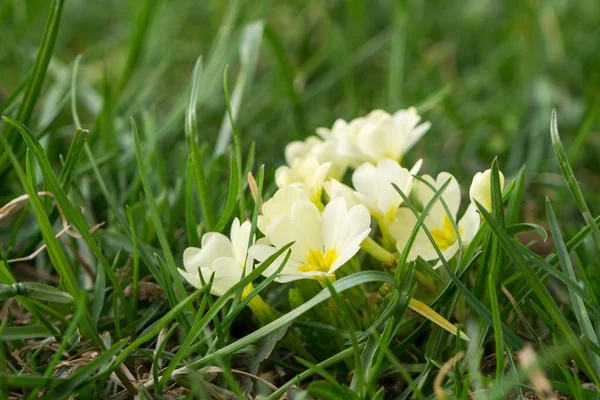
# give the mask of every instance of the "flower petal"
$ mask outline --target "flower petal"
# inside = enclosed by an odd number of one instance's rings
[[[198,248],[190,247],[185,250],[183,256],[183,260],[185,268],[188,272],[195,273],[198,267],[209,267],[216,258],[223,257],[228,257],[235,258],[232,244],[227,236],[216,232],[210,232],[203,235],[202,240],[202,248]]]

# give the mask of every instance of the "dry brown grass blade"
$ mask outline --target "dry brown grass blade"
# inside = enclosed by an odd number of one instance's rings
[[[0,208],[0,220],[11,214],[9,213],[23,203],[29,200],[29,195],[22,195],[12,200]],[[56,201],[55,196],[50,192],[45,191],[41,191],[36,194],[41,197],[46,196],[51,198],[55,201],[57,209],[60,215],[63,227],[67,232],[71,236],[77,238],[81,237],[78,233],[69,230],[69,226],[68,221],[63,211]]]
[[[463,358],[465,354],[464,352],[459,352],[452,357],[443,364],[435,378],[433,385],[434,387],[434,392],[437,398],[441,400],[444,400],[448,398],[448,396],[442,385],[445,377],[454,365],[457,362]]]
[[[252,172],[248,173],[248,184],[254,201],[255,203],[258,197],[258,186],[256,181],[252,173],[250,173]],[[262,198],[260,204],[259,209],[259,213],[262,213],[262,209],[263,201]]]
[[[538,365],[536,354],[532,346],[528,343],[518,354],[518,358],[522,368],[523,368],[530,380],[538,395],[541,400],[559,400],[552,388],[550,383]]]
[[[39,248],[29,255],[24,257],[12,259],[7,260],[8,263],[14,263],[19,262],[30,261],[34,259],[38,255],[46,248],[45,244],[39,247]],[[69,232],[70,225],[66,225],[62,230],[57,233],[55,237],[60,238],[65,232],[70,236],[74,236]],[[97,224],[90,228],[90,233],[94,232],[106,223],[102,222]],[[78,233],[76,237],[81,237]]]

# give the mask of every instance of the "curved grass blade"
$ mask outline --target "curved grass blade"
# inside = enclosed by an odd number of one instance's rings
[[[478,203],[476,203],[480,213],[487,223],[499,242],[527,281],[538,298],[541,302],[560,332],[565,338],[568,344],[573,348],[576,353],[577,359],[585,373],[596,383],[600,383],[600,378],[593,373],[593,369],[583,350],[579,340],[573,331],[569,323],[549,292],[540,279],[520,255],[518,249],[514,244],[512,240],[489,213]]]
[[[600,230],[596,224],[589,208],[585,200],[576,178],[570,165],[568,157],[561,142],[558,130],[557,121],[557,115],[556,110],[553,110],[551,120],[551,133],[552,145],[558,161],[561,170],[568,186],[582,215],[588,226],[590,226],[593,236],[597,246],[600,247]]]
[[[238,191],[240,188],[239,183],[240,175],[238,171],[238,166],[236,160],[236,156],[232,153],[230,164],[230,174],[228,195],[225,207],[221,216],[216,224],[215,231],[222,232],[234,213],[237,200],[238,196]]]
[[[98,244],[90,232],[87,224],[80,210],[73,206],[55,175],[42,147],[37,140],[23,124],[3,117],[4,121],[15,126],[19,131],[27,145],[31,150],[39,166],[49,191],[53,193],[57,202],[71,223],[76,227],[100,262],[100,264],[109,278],[115,289],[129,318],[132,318],[131,311],[128,303],[125,298],[123,289],[108,261],[103,254]],[[60,245],[55,237],[42,205],[40,204],[41,208],[37,213],[39,219],[43,212],[44,225],[47,221],[47,231],[44,239],[49,250],[52,242],[52,247],[60,248]],[[71,277],[69,293],[73,294],[73,290],[79,292],[80,289],[76,279]],[[60,254],[55,254],[56,257],[62,254],[61,258],[64,265],[69,265],[65,255],[61,248]],[[30,199],[37,196],[34,189],[31,187]],[[72,276],[72,271],[69,271],[68,275]],[[18,165],[18,160],[14,160]],[[18,169],[16,165],[14,169]]]
[[[241,39],[239,49],[240,61],[241,65],[239,74],[232,94],[230,106],[223,119],[219,132],[214,153],[217,156],[225,154],[227,147],[231,141],[232,131],[240,108],[244,93],[253,78],[257,63],[261,45],[264,28],[264,22],[258,21],[247,25],[244,29]]]
[[[192,326],[191,330],[166,369],[161,380],[162,385],[166,383],[178,364],[185,356],[189,355],[191,347],[193,343],[203,330],[230,298],[236,295],[267,269],[278,257],[288,250],[292,243],[290,243],[280,249],[266,260],[257,268],[242,279],[215,302],[213,306],[207,311],[201,319],[197,319]]]
[[[155,230],[166,260],[166,265],[169,273],[174,284],[174,290],[176,298],[181,302],[185,296],[185,290],[180,275],[177,270],[177,266],[160,217],[153,192],[151,188],[145,163],[142,156],[140,140],[137,126],[133,117],[131,120],[131,130],[133,135],[136,158],[140,176],[148,205],[149,212],[153,222]]]
[[[4,113],[4,111],[8,109],[10,106],[14,104],[26,87],[29,80],[29,76],[26,76],[28,77],[19,83],[19,84],[14,90],[4,101],[0,106],[0,114]]]
[[[190,364],[187,368],[196,368],[214,360],[220,358],[230,355],[250,344],[255,342],[277,329],[288,324],[315,306],[328,299],[331,295],[328,289],[324,289],[310,300],[267,325],[244,337]],[[334,288],[338,293],[358,285],[373,282],[377,282],[395,284],[393,277],[386,273],[379,271],[362,271],[340,279],[333,283]]]
[[[37,102],[52,55],[60,23],[64,0],[54,0],[51,4],[42,39],[42,41],[29,77],[19,112],[17,113],[16,120],[25,125],[29,124],[35,106]],[[15,144],[15,126],[8,124],[5,135],[12,148]],[[0,168],[2,168],[8,154],[6,151],[0,159]]]
[[[145,0],[137,18],[135,25],[135,30],[132,38],[130,42],[130,49],[128,54],[126,63],[119,86],[119,92],[123,90],[129,81],[139,61],[144,42],[148,36],[148,31],[157,7],[157,0]]]
[[[427,235],[439,257],[446,271],[457,288],[461,293],[467,302],[482,319],[491,327],[493,327],[493,320],[491,311],[478,299],[469,290],[460,280],[452,270],[445,259],[430,232],[425,225],[421,221],[421,227]],[[502,327],[505,339],[511,347],[519,349],[523,346],[523,342],[503,323]],[[416,218],[424,220],[424,216],[419,214],[405,194],[397,187],[395,187],[400,196],[403,198],[404,202],[411,210]],[[434,197],[430,202],[431,205],[441,194],[450,181],[449,179],[438,191]],[[408,252],[406,248],[402,255],[406,254],[407,258]],[[422,214],[427,214],[425,208]],[[418,229],[417,225],[414,229]]]
[[[192,157],[194,162],[194,173],[197,193],[202,214],[202,222],[206,231],[212,231],[214,226],[212,205],[209,200],[205,173],[201,155],[197,143],[196,110],[198,101],[200,80],[203,73],[203,60],[201,55],[197,60],[193,70],[190,94],[187,110],[185,116],[185,131],[188,150]]]
[[[577,278],[568,252],[564,243],[557,219],[550,201],[547,197],[546,204],[548,221],[557,251],[561,265],[571,279],[577,282]],[[585,340],[590,342],[597,346],[599,344],[597,335],[588,313],[584,302],[573,290],[569,289],[573,309],[582,333]],[[588,349],[588,355],[597,376],[600,376],[600,356],[594,353],[592,350]]]

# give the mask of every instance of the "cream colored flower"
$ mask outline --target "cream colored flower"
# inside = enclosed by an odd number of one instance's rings
[[[425,218],[424,223],[446,260],[451,259],[459,249],[459,235],[464,247],[471,242],[479,227],[480,219],[474,207],[470,204],[457,226],[458,232],[454,229],[461,200],[460,188],[455,178],[449,173],[441,172],[435,180],[430,176],[425,175],[421,178],[438,190],[448,179],[452,179],[441,197],[446,204],[449,214],[445,209],[443,203],[438,199]],[[390,231],[396,242],[397,251],[403,252],[417,219],[409,208],[399,208],[394,221],[390,226]],[[423,229],[419,229],[414,243],[409,254],[409,262],[414,260],[419,256],[427,261],[439,259],[438,254]],[[417,182],[413,191],[424,208],[429,203],[436,193],[423,182]]]
[[[324,183],[324,189],[329,199],[332,200],[337,197],[341,197],[346,200],[346,204],[350,207],[361,203],[357,198],[354,190],[350,187],[342,183],[335,179],[330,179]]]
[[[285,153],[286,162],[291,167],[297,158],[315,157],[319,163],[324,164],[331,161],[331,163],[327,176],[333,178],[338,179],[342,178],[348,166],[348,161],[346,157],[340,153],[335,142],[331,140],[323,140],[315,136],[310,136],[304,141],[295,141],[291,142],[286,146]]]
[[[408,197],[413,184],[413,175],[417,174],[422,164],[422,160],[418,161],[411,170],[401,167],[399,163],[391,159],[383,159],[378,162],[376,166],[368,163],[364,163],[354,171],[352,178],[352,182],[356,191],[355,195],[358,200],[367,207],[373,216],[381,223],[386,223],[390,222],[394,219],[399,206],[403,203],[403,199],[392,185],[393,183]]]
[[[327,177],[331,162],[320,164],[316,157],[312,156],[304,158],[296,158],[293,162],[291,168],[287,166],[280,167],[276,170],[275,177],[276,184],[280,189],[292,185],[302,184],[306,186],[309,194],[310,200],[317,204],[321,204],[321,196],[323,183]]]
[[[470,188],[470,199],[474,205],[476,200],[479,203],[490,213],[492,209],[491,182],[491,170],[489,169],[483,172],[478,172],[473,178]],[[499,170],[500,187],[503,192],[504,186],[504,175]]]
[[[335,271],[353,257],[360,250],[360,245],[370,232],[370,217],[367,209],[362,205],[357,205],[348,209],[344,199],[340,197],[331,200],[322,213],[312,202],[305,200],[298,200],[292,206],[290,214],[281,215],[271,222],[264,233],[272,245],[258,243],[249,248],[249,254],[258,261],[263,262],[281,248],[293,241],[290,258],[276,279],[280,282],[286,282],[300,279],[314,279],[334,276]],[[286,258],[283,254],[267,268],[263,275],[269,276],[276,272]]]
[[[262,205],[262,214],[258,216],[257,226],[262,233],[266,232],[269,225],[275,218],[281,215],[290,215],[292,206],[297,200],[310,200],[308,192],[304,185],[294,185],[285,187],[276,191],[274,195]]]
[[[231,239],[219,232],[210,232],[203,235],[201,248],[189,247],[184,251],[183,258],[185,270],[177,269],[180,273],[190,284],[198,289],[202,289],[202,282],[199,275],[201,272],[203,281],[208,283],[214,272],[214,279],[211,289],[212,295],[221,296],[226,293],[229,289],[240,281],[245,265],[252,266],[253,261],[250,257],[246,261],[247,251],[251,230],[251,223],[247,221],[242,223],[236,218],[232,223],[230,235]]]
[[[366,122],[358,134],[356,138],[358,145],[365,157],[367,161],[374,163],[384,158],[390,158],[394,160],[400,161],[404,155],[430,128],[430,123],[428,122],[418,125],[421,118],[414,107],[404,110],[400,110],[392,115],[382,110],[373,110],[366,118]]]
[[[429,129],[431,124],[427,122],[419,124],[421,118],[414,107],[398,111],[392,115],[382,110],[374,110],[365,117],[355,119],[348,123],[342,120],[337,120],[331,130],[321,128],[317,131],[321,136],[337,142],[340,152],[348,157],[352,165],[356,167],[365,161],[375,164],[386,157],[400,162],[404,155]]]

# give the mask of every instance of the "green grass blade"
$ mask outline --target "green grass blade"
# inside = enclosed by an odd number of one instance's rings
[[[238,165],[236,161],[236,156],[232,154],[230,164],[230,173],[228,194],[224,210],[215,227],[215,232],[222,232],[234,213],[240,187],[239,178],[240,180],[240,175],[238,171]]]
[[[4,136],[0,136],[0,139],[8,153],[14,169],[29,197],[30,202],[38,220],[48,254],[61,279],[61,283],[66,291],[74,298],[76,304],[84,300],[81,291],[78,280],[73,271],[64,251],[55,235],[43,205],[39,197],[35,188],[25,174],[19,162],[10,148]],[[81,326],[85,335],[92,338],[97,337],[97,333],[90,324]],[[5,119],[7,122],[11,120]],[[30,163],[28,165],[30,171]]]
[[[327,289],[323,289],[320,293],[305,303],[289,312],[271,323],[262,327],[250,334],[190,364],[188,368],[197,368],[210,362],[217,358],[227,356],[264,337],[275,330],[290,323],[301,315],[315,306],[326,300],[330,297],[330,293]],[[334,288],[338,293],[358,285],[375,282],[395,284],[394,279],[389,274],[378,271],[362,271],[345,277],[333,283]]]
[[[153,324],[151,327],[141,334],[128,346],[119,354],[113,362],[113,368],[118,368],[118,365],[124,362],[131,353],[141,345],[151,340],[159,334],[161,330],[165,328],[168,324],[180,314],[196,300],[204,291],[195,291],[165,314],[162,318]]]
[[[430,232],[423,223],[430,209],[441,196],[450,181],[449,179],[436,193],[424,209],[420,215],[412,203],[398,187],[395,187],[397,192],[403,198],[404,202],[411,210],[418,219],[415,227],[411,235],[416,237],[416,233],[421,227],[428,237],[437,253],[446,271],[450,277],[453,283],[464,297],[467,302],[474,310],[490,327],[494,326],[492,314],[490,310],[463,284],[448,264],[440,250]],[[512,347],[519,350],[524,344],[506,325],[502,324],[505,340]],[[412,244],[409,240],[405,249],[400,258],[399,265],[402,259],[406,260]]]
[[[188,240],[188,247],[200,247],[201,243],[198,233],[196,213],[196,206],[194,196],[194,162],[192,156],[189,154],[186,169],[185,200],[185,216],[186,232]],[[133,226],[131,221],[129,225]]]
[[[494,219],[481,205],[477,204],[480,213],[488,224],[498,240],[506,252],[518,268],[550,316],[552,320],[567,342],[573,348],[576,353],[578,361],[585,372],[593,381],[600,381],[600,378],[594,376],[592,368],[582,349],[580,342],[562,312],[557,305],[552,296],[535,273],[519,254],[519,251],[512,241],[500,226]]]
[[[211,202],[209,200],[207,182],[201,155],[197,143],[196,109],[199,95],[199,87],[203,71],[203,66],[202,57],[198,57],[193,71],[190,94],[187,111],[185,117],[185,127],[186,139],[188,146],[188,150],[193,159],[194,171],[197,192],[202,214],[202,221],[206,231],[212,231],[214,226],[214,215]]]
[[[117,293],[128,316],[132,317],[129,305],[125,299],[122,287],[110,265],[100,249],[100,247],[90,232],[87,224],[80,210],[73,206],[60,184],[54,173],[50,164],[40,144],[26,127],[18,122],[2,117],[6,122],[15,126],[19,131],[35,157],[41,170],[48,188],[54,195],[56,200],[71,223],[76,227],[100,262],[100,264],[109,278]],[[52,231],[50,224],[44,212],[43,219],[49,223],[48,225],[44,239],[50,249],[48,242],[50,240],[54,247],[60,248],[58,241],[52,232],[52,238],[47,237]],[[62,250],[54,256],[64,259],[63,264],[67,269],[69,264]],[[73,285],[69,291],[72,295],[71,289],[79,291],[75,278],[71,276],[69,285]],[[29,193],[30,199],[38,196],[35,192]],[[19,162],[14,159],[13,166],[15,162]],[[39,219],[41,214],[37,214]]]
[[[234,147],[234,152],[238,173],[239,173],[238,180],[239,208],[239,216],[242,221],[245,217],[246,207],[245,201],[243,179],[241,175],[243,170],[243,159],[241,147],[241,135],[237,127],[232,109],[230,95],[228,87],[227,73],[228,71],[227,66],[224,73],[224,90],[227,109],[227,114],[229,117],[229,121],[233,131]]]
[[[568,186],[585,221],[590,228],[597,246],[600,247],[600,230],[595,223],[591,212],[585,200],[569,162],[568,157],[561,142],[558,130],[557,121],[557,115],[556,110],[552,110],[551,132],[552,144],[561,170]]]
[[[142,155],[139,135],[135,121],[131,119],[131,128],[134,141],[134,145],[139,172],[148,205],[149,212],[152,219],[157,236],[166,259],[166,265],[169,273],[174,283],[174,289],[176,297],[181,302],[185,296],[185,290],[179,273],[177,270],[177,266],[160,217],[153,192],[150,186],[149,177]]]
[[[149,29],[157,7],[158,0],[145,0],[142,5],[136,20],[134,33],[130,42],[130,47],[126,62],[119,85],[119,93],[123,90],[129,81],[139,62],[141,56],[141,52],[144,47],[144,43],[147,39]]]
[[[514,180],[514,191],[509,198],[506,210],[506,221],[507,225],[512,225],[518,223],[520,218],[522,204],[525,187],[525,166],[522,166]]]
[[[558,222],[551,203],[547,197],[546,201],[547,217],[562,268],[572,280],[577,281],[577,279],[570,257],[563,240],[562,234],[559,227]],[[573,291],[569,290],[574,312],[584,338],[598,346],[598,337],[588,314],[584,301]],[[589,357],[597,376],[600,376],[600,356],[595,354],[592,350],[588,350]]]
[[[245,91],[253,79],[260,52],[261,45],[264,28],[264,22],[258,21],[247,25],[243,31],[239,47],[240,61],[241,65],[239,74],[232,94],[230,111],[225,113],[218,135],[214,153],[216,157],[225,154],[227,148],[231,141],[233,125],[237,119]]]
[[[51,4],[42,39],[41,44],[39,49],[27,83],[27,87],[24,93],[22,103],[15,119],[25,125],[29,124],[36,104],[39,97],[44,80],[52,55],[57,36],[64,3],[64,0],[54,0]],[[4,134],[11,145],[11,149],[15,144],[15,126],[9,124]],[[5,151],[0,159],[0,168],[4,167],[5,158],[9,154]]]
[[[196,320],[186,338],[180,347],[163,374],[161,382],[165,384],[181,360],[188,354],[193,343],[203,330],[230,298],[239,293],[249,284],[268,268],[270,264],[291,247],[291,243],[280,249],[266,260],[259,267],[255,269],[249,274],[242,279],[217,300],[211,308],[204,314],[202,318]]]
[[[2,114],[12,105],[16,102],[20,95],[25,89],[27,85],[29,80],[29,75],[25,80],[21,81],[13,91],[3,102],[0,106],[0,114]]]
[[[0,335],[0,340],[3,341],[30,340],[28,339],[43,338],[52,336],[51,332],[44,326],[38,325],[29,325],[25,326],[13,326],[5,327],[2,331]]]

